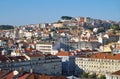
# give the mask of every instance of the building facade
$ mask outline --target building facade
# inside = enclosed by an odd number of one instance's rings
[[[75,60],[76,68],[75,70],[77,71],[75,72],[78,76],[82,70],[83,71],[90,73],[102,74],[105,75],[106,73],[110,73],[114,72],[118,70],[120,70],[120,54],[115,54],[101,53],[97,53],[95,54],[83,56],[77,56]]]
[[[52,43],[47,44],[43,43],[45,44],[36,44],[36,49],[42,52],[44,53],[42,54],[50,54],[55,55],[58,51],[57,50],[53,50],[53,46]]]
[[[106,79],[120,79],[120,70],[117,71],[110,74],[106,74]]]
[[[33,54],[27,54],[29,55],[21,56],[9,57],[5,56],[1,56],[0,59],[0,69],[8,71],[15,70],[22,70],[28,72],[33,72],[42,74],[55,75],[61,75],[62,73],[62,64],[61,59],[56,56],[50,55]]]
[[[59,58],[63,59],[62,60],[62,74],[65,75],[74,75],[75,70],[74,72],[75,68],[75,56],[73,55],[69,52],[63,51],[63,50],[59,52],[56,54]]]

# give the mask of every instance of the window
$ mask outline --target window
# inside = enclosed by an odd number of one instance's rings
[[[115,78],[118,79],[118,76]]]

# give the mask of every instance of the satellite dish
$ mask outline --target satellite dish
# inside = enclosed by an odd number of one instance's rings
[[[16,70],[14,70],[13,73],[13,75],[17,75],[19,72]]]

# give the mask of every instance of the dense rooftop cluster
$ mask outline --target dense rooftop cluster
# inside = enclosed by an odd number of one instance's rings
[[[20,79],[24,77],[24,79],[28,79],[30,78],[26,78],[31,76],[34,77],[40,77],[36,79],[42,79],[41,76],[47,79],[64,79],[68,78],[70,79],[75,76],[78,77],[82,77],[83,72],[90,73],[88,74],[94,73],[98,76],[99,75],[105,75],[109,73],[111,75],[107,75],[106,78],[108,77],[112,77],[114,75],[113,73],[120,70],[120,63],[119,65],[120,57],[120,23],[118,22],[111,21],[105,20],[95,19],[88,17],[76,17],[62,16],[60,20],[53,23],[46,23],[34,24],[19,26],[12,26],[14,27],[7,25],[1,25],[0,28],[0,40],[0,67],[1,71],[0,78],[6,78],[8,79],[8,76],[15,71],[18,72],[17,76],[21,72],[27,72],[24,74],[22,74],[21,78],[17,77]],[[2,75],[3,71],[7,72],[6,74]],[[55,76],[62,76],[63,75],[64,77],[58,77],[58,78]],[[111,67],[113,70],[109,71]],[[71,77],[65,77],[66,76],[73,76]],[[3,26],[7,26],[6,28],[4,27],[3,29]],[[43,75],[43,74],[47,74],[48,75]]]

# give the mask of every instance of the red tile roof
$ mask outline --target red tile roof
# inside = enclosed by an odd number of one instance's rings
[[[66,77],[62,76],[52,76],[46,75],[42,75],[38,78],[41,79],[68,79]]]
[[[115,49],[120,50],[120,44],[115,47],[117,48]]]
[[[1,62],[5,62],[9,59],[3,55],[0,55],[0,60]]]
[[[112,73],[112,75],[120,75],[120,70],[117,71]]]
[[[102,59],[109,59],[116,60],[120,60],[120,54],[116,54],[104,53],[95,53],[95,54],[83,56],[79,55],[76,56],[83,58],[89,58]]]
[[[27,73],[18,78],[19,79],[26,79],[29,75],[29,73]]]
[[[2,79],[13,79],[14,75],[12,70],[11,72],[8,73],[1,78]]]
[[[27,60],[25,56],[16,56],[14,57],[7,57],[11,60],[18,61],[20,61],[20,58],[22,62],[23,61]]]
[[[68,52],[64,51],[61,51],[56,54],[58,56],[72,56],[72,54]]]
[[[93,50],[87,49],[86,50],[82,50],[79,52],[95,52]]]
[[[120,34],[119,33],[115,34],[114,34],[111,32],[109,32],[108,35],[111,36],[120,36]]]
[[[58,30],[58,33],[63,33],[70,32],[68,30]]]
[[[29,73],[25,73],[22,75],[17,77],[17,79],[68,79],[64,76],[52,76],[44,74],[40,75],[42,74]],[[0,74],[0,79],[13,79],[15,76],[13,72],[15,71],[9,71],[11,72],[7,73],[3,76],[1,76],[1,71]],[[19,74],[19,73],[18,72],[18,74]]]
[[[8,40],[10,38],[4,37],[0,37],[0,40]]]
[[[0,73],[0,78],[6,74],[7,73],[3,70],[1,70]]]
[[[95,53],[97,54],[93,54],[89,57],[92,58],[105,59],[111,59],[116,60],[120,60],[120,54],[115,54],[111,55],[113,54],[103,53]]]
[[[41,54],[36,53],[38,54],[30,53],[26,55],[30,56],[28,57],[40,57],[45,55]]]

